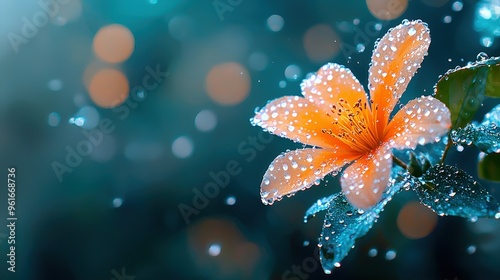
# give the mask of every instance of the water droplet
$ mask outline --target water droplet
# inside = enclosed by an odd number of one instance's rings
[[[484,52],[480,52],[479,54],[478,52],[476,59],[479,61],[483,61],[488,59],[490,57]]]
[[[444,17],[443,20],[444,23],[451,23],[452,19],[452,17],[448,15]]]
[[[303,243],[303,245],[304,247],[309,246],[310,242],[309,240],[305,240]]]
[[[365,45],[364,45],[360,43],[356,45],[356,50],[360,53],[364,52],[365,49]]]
[[[286,171],[288,170],[288,166],[285,162],[282,166],[282,168],[285,172]]]
[[[408,35],[412,36],[416,34],[416,29],[412,27],[408,30]]]
[[[307,154],[306,157],[306,161],[310,163],[313,161],[313,158],[311,154]]]
[[[291,177],[292,176],[288,173],[285,173],[284,175],[284,179],[289,180]]]

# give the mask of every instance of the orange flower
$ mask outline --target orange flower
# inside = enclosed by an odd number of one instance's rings
[[[270,204],[286,195],[290,195],[316,184],[326,175],[339,173],[343,166],[350,163],[341,176],[342,190],[351,204],[356,207],[366,209],[378,202],[389,183],[392,166],[392,149],[414,149],[417,145],[433,142],[448,131],[451,125],[450,112],[442,102],[430,96],[425,96],[412,100],[389,120],[390,115],[427,53],[430,42],[430,34],[426,24],[420,21],[406,21],[390,30],[375,46],[369,72],[369,89],[371,97],[370,102],[361,84],[350,70],[340,65],[330,63],[321,67],[317,73],[301,83],[303,97],[295,96],[286,96],[269,102],[251,121],[271,133],[297,141],[314,147],[299,149],[281,154],[272,162],[264,176],[261,186],[261,196],[264,204]]]

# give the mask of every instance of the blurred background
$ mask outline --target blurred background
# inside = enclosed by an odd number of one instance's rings
[[[270,206],[262,205],[259,194],[260,181],[270,162],[280,153],[300,146],[291,141],[272,136],[249,124],[255,108],[264,106],[267,101],[285,95],[300,95],[300,81],[329,61],[348,66],[366,88],[370,58],[375,40],[404,19],[421,19],[429,24],[432,38],[429,54],[402,99],[403,103],[423,94],[431,94],[439,76],[451,68],[475,60],[479,52],[500,56],[500,0],[368,0],[364,1],[166,0],[1,0],[0,7],[0,159],[2,190],[0,194],[0,279],[12,279],[316,279],[500,279],[500,221],[484,219],[473,222],[451,217],[439,217],[417,203],[416,197],[408,191],[395,197],[372,230],[361,239],[332,275],[325,275],[317,258],[317,238],[321,230],[322,216],[303,224],[303,212],[319,198],[339,191],[338,178],[328,178],[321,185]],[[16,273],[7,271],[8,238],[6,168],[16,167]],[[477,150],[469,146],[460,152],[453,150],[447,160],[476,176]],[[499,200],[499,184],[480,181]],[[496,104],[488,99],[477,115],[478,120]]]

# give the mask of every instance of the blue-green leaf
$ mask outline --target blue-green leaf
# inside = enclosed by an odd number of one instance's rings
[[[330,207],[330,203],[338,196],[342,194],[338,193],[333,195],[319,199],[318,199],[316,203],[311,206],[305,213],[304,219],[304,223],[306,223],[318,213],[322,211],[326,210]]]
[[[473,144],[485,153],[500,153],[500,104],[493,109],[493,110],[486,114],[481,124],[472,123],[463,128],[459,128],[451,132],[451,139],[456,144],[465,145],[469,145]]]
[[[439,215],[443,215],[458,216],[474,220],[481,217],[491,217],[500,218],[500,206],[497,200],[483,187],[469,175],[457,167],[444,165],[436,165],[432,167],[420,178],[420,184],[412,185],[420,199],[421,203],[427,206]]]
[[[408,176],[389,186],[383,195],[381,201],[370,209],[365,211],[356,209],[348,202],[343,194],[336,194],[330,202],[328,210],[325,216],[323,228],[319,241],[320,251],[320,259],[325,273],[329,273],[336,267],[340,266],[340,262],[348,253],[354,245],[356,239],[365,235],[376,221],[387,202],[391,200],[393,195],[399,191],[402,187],[409,188],[408,185],[412,183],[413,177]]]

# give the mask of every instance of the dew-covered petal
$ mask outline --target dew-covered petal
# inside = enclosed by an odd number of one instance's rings
[[[380,199],[382,194],[388,185],[391,173],[392,161],[391,146],[386,144],[380,146],[371,153],[364,156],[353,163],[353,164],[346,168],[341,177],[341,181],[342,191],[352,205],[358,208],[365,209],[369,208],[376,204]]]
[[[418,145],[423,145],[427,143],[433,143],[440,140],[443,135],[445,135],[451,126],[450,112],[446,105],[437,99],[430,96],[423,96],[409,102],[398,112],[390,122],[389,126],[387,127],[385,141],[389,143],[393,148],[404,149],[408,148],[413,149]]]
[[[307,149],[300,149],[281,154],[272,162],[265,174],[261,186],[261,196],[263,204],[270,204],[286,195],[292,195],[298,191],[308,188],[314,184],[318,184],[323,177],[330,173],[334,175],[347,163],[354,159],[354,155],[340,151],[336,151],[328,149],[305,148]]]
[[[341,65],[332,63],[328,63],[320,68],[316,74],[304,80],[301,84],[302,93],[307,99],[314,103],[326,112],[331,112],[333,108],[331,107],[335,104],[338,109],[339,100],[342,99],[348,102],[352,106],[359,101],[363,106],[367,101],[367,97],[363,87],[351,71],[351,70]]]
[[[324,129],[331,128],[333,119],[317,106],[313,103],[302,97],[296,96],[286,96],[271,101],[263,108],[257,112],[255,116],[251,121],[252,125],[257,125],[270,132],[276,135],[309,145],[326,148],[347,147],[342,143],[332,136],[321,131]]]
[[[430,44],[430,33],[426,23],[419,21],[408,21],[406,19],[403,23],[389,30],[376,44],[375,49],[372,55],[372,63],[369,72],[369,85],[370,95],[375,107],[378,105],[377,115],[379,131],[386,125],[390,114],[403,93],[406,89],[408,84],[422,62]]]

